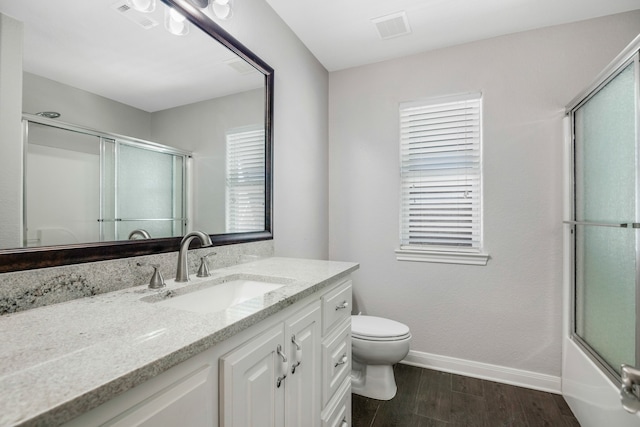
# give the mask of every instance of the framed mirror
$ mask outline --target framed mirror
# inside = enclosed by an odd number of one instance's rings
[[[5,148],[19,144],[22,148],[22,176],[15,176],[15,183],[21,187],[22,217],[3,238],[6,223],[0,230],[0,273],[176,251],[182,235],[194,229],[210,233],[214,246],[272,239],[272,153],[273,69],[213,21],[215,11],[208,0],[102,0],[98,1],[60,0],[55,2],[0,0],[0,12],[22,23],[24,37],[23,62],[22,123],[11,123],[22,128],[22,140],[0,140],[0,156]],[[137,10],[152,3],[150,10]],[[0,188],[0,204],[5,202]]]

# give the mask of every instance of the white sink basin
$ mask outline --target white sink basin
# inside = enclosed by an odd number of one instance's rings
[[[262,281],[245,279],[237,279],[213,285],[174,297],[168,297],[162,301],[155,303],[159,306],[171,307],[201,313],[211,313],[224,310],[235,305],[242,303],[250,299],[260,296],[284,286],[284,284],[263,282]]]

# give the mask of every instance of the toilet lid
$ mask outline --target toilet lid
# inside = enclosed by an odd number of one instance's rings
[[[384,318],[379,317],[358,315],[359,316],[352,316],[352,336],[357,338],[368,339],[401,339],[410,335],[409,327],[399,322]]]

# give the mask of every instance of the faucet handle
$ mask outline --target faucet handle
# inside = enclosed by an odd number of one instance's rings
[[[154,271],[148,285],[149,289],[160,289],[166,286],[166,284],[162,275],[159,270],[160,265],[156,264],[140,263],[138,261],[137,266],[149,266],[154,268]]]
[[[198,277],[208,277],[211,275],[208,266],[207,261],[207,257],[211,256],[212,255],[216,255],[216,252],[211,252],[201,257],[201,261],[200,266],[196,275]]]

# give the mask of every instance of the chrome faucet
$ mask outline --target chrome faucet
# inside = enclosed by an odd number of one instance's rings
[[[146,230],[142,229],[136,229],[132,231],[131,232],[128,237],[129,240],[133,240],[137,237],[139,237],[143,239],[149,239],[152,237],[151,236]]]
[[[187,259],[187,255],[190,243],[195,238],[199,239],[202,247],[212,246],[212,241],[208,235],[200,231],[193,231],[184,236],[180,244],[176,277],[175,282],[185,282],[189,281],[189,275]]]

